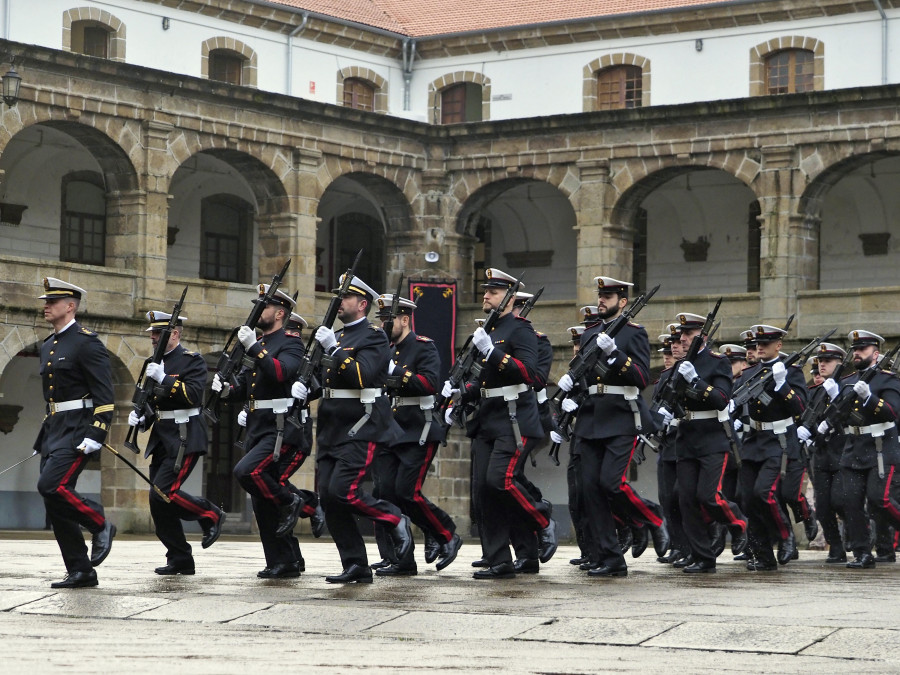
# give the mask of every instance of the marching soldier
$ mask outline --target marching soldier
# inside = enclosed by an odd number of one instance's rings
[[[657,556],[661,556],[669,549],[669,539],[659,505],[641,498],[625,479],[640,429],[651,429],[651,419],[640,393],[649,383],[649,341],[644,327],[629,323],[613,339],[604,330],[627,306],[629,289],[633,284],[602,276],[593,278],[597,288],[599,321],[586,328],[581,340],[582,350],[593,340],[610,370],[605,378],[592,375],[587,397],[578,410],[574,432],[582,463],[584,499],[593,542],[590,575],[600,577],[619,577],[627,575],[627,567],[616,534],[613,511],[634,523],[640,523],[650,528]],[[568,373],[560,380],[559,387],[570,392],[575,385]]]
[[[722,493],[725,499],[739,505],[743,503],[739,488],[739,470],[737,459],[733,453],[729,453],[725,472],[722,478]],[[734,386],[741,374],[748,368],[747,357],[747,347],[740,345],[730,343],[720,346],[720,352],[729,362],[731,366],[732,380]],[[746,545],[743,551],[735,556],[734,560],[747,560],[749,556]],[[739,430],[735,430],[733,437],[736,444],[740,445],[742,434]]]
[[[748,427],[742,441],[742,464],[739,474],[740,487],[744,502],[743,509],[749,520],[749,548],[753,558],[746,563],[750,571],[775,571],[779,564],[788,564],[796,550],[790,523],[779,499],[783,459],[800,459],[800,449],[794,420],[802,414],[806,399],[806,382],[800,368],[786,368],[778,356],[785,330],[772,326],[760,324],[750,327],[756,343],[757,364],[746,370],[735,384],[735,389],[747,380],[772,374],[771,383],[766,393],[771,399],[766,405],[757,398],[748,402]],[[771,541],[780,542],[777,562],[771,548]]]
[[[248,451],[234,468],[233,473],[241,487],[250,494],[266,556],[266,567],[257,575],[263,578],[300,576],[300,559],[269,559],[273,549],[264,545],[276,537],[283,537],[293,530],[303,505],[301,498],[282,483],[278,465],[285,439],[285,417],[291,405],[290,385],[299,367],[303,352],[303,344],[298,338],[286,334],[284,327],[295,304],[293,297],[277,289],[260,316],[257,326],[262,333],[258,340],[254,328],[241,325],[236,336],[246,351],[245,365],[236,378],[236,385],[233,389],[216,374],[211,388],[234,401],[247,401],[246,409],[239,414],[238,423],[246,427],[244,446]],[[264,302],[269,288],[269,284],[259,284],[257,302]],[[281,547],[285,552],[292,547]]]
[[[154,569],[160,575],[192,575],[196,572],[192,549],[185,536],[181,520],[199,521],[204,532],[201,545],[205,550],[219,538],[226,514],[206,499],[189,494],[183,488],[199,458],[207,452],[208,440],[206,424],[200,409],[201,401],[207,378],[206,362],[199,353],[186,350],[180,342],[185,317],[178,316],[173,328],[161,363],[147,362],[144,376],[157,383],[149,403],[155,414],[149,419],[133,410],[129,413],[128,424],[144,430],[153,426],[144,457],[152,457],[149,478],[171,501],[167,504],[154,490],[150,491],[149,505],[157,536],[166,548],[166,565]],[[155,349],[171,318],[171,314],[150,310],[147,314],[151,342]],[[179,458],[182,464],[175,468]]]
[[[329,357],[320,374],[323,390],[311,392],[300,382],[295,382],[291,390],[294,397],[303,402],[310,396],[323,396],[318,408],[317,455],[318,492],[325,513],[326,523],[340,554],[343,569],[341,573],[325,577],[328,583],[371,583],[373,578],[368,562],[364,541],[354,516],[362,516],[390,528],[388,533],[394,544],[394,562],[405,561],[413,542],[408,517],[395,505],[362,491],[359,485],[371,467],[375,454],[398,438],[401,430],[392,417],[390,403],[383,387],[391,358],[389,342],[383,330],[371,324],[366,317],[378,293],[356,276],[341,301],[337,316],[344,326],[337,334],[327,326],[320,326],[314,336]]]
[[[376,454],[373,466],[380,497],[394,504],[439,545],[435,558],[427,559],[433,555],[426,551],[426,562],[430,563],[439,557],[436,567],[439,572],[454,561],[462,544],[462,540],[451,517],[427,498],[421,490],[443,434],[441,426],[433,423],[432,415],[440,370],[440,355],[434,342],[429,338],[418,335],[411,330],[412,315],[416,307],[414,302],[401,297],[389,339],[392,344],[391,359],[388,364],[388,389],[393,398],[394,417],[404,433]],[[408,576],[418,573],[411,545],[406,559],[375,569],[378,576]],[[378,317],[383,325],[392,318],[393,294],[377,297]]]
[[[471,340],[483,357],[480,380],[466,384],[460,405],[475,403],[478,407],[467,423],[467,436],[472,439],[474,494],[481,504],[481,538],[483,557],[488,566],[473,573],[475,579],[496,579],[513,577],[516,573],[509,547],[512,530],[520,525],[542,532],[542,546],[548,550],[556,545],[555,521],[551,520],[547,504],[536,502],[517,478],[519,463],[524,461],[524,447],[529,438],[539,438],[544,435],[532,386],[539,381],[537,336],[529,323],[513,316],[510,302],[489,334],[482,328],[477,328]],[[517,280],[500,269],[486,269],[487,280],[484,286],[483,310],[487,314],[499,307],[509,289]],[[451,398],[454,393],[448,380],[441,393],[446,398]],[[453,420],[451,407],[447,413],[448,421]]]
[[[679,488],[679,501],[684,529],[689,541],[693,562],[682,569],[687,573],[715,573],[717,556],[706,519],[710,519],[728,528],[732,537],[732,552],[736,555],[742,552],[747,542],[746,532],[747,524],[738,506],[723,497],[721,481],[727,464],[733,432],[727,408],[732,390],[731,364],[723,357],[713,354],[707,347],[705,343],[692,361],[682,360],[671,377],[682,377],[687,385],[684,403],[686,413],[677,429],[677,480]],[[703,316],[683,312],[678,318],[681,347],[686,354],[694,337],[700,334],[705,321]]]
[[[837,519],[838,515],[845,522],[843,475],[840,462],[846,440],[843,429],[835,429],[828,437],[817,442],[813,459],[813,484],[817,517],[822,526],[825,540],[830,545],[826,563],[831,564],[845,563],[847,559],[846,553]],[[823,342],[816,353],[814,366],[823,380],[809,388],[810,407],[818,405],[823,396],[831,400],[839,393],[840,384],[833,377],[836,368],[846,356],[845,350],[835,344]],[[809,441],[817,430],[800,426],[798,430],[798,438],[803,442]]]
[[[870,509],[883,516],[887,522],[895,528],[900,527],[900,481],[895,470],[900,461],[900,443],[898,443],[897,416],[900,409],[900,381],[890,372],[878,369],[868,383],[861,376],[870,368],[878,368],[878,359],[884,339],[875,333],[863,330],[854,330],[848,335],[856,372],[841,381],[841,389],[851,388],[854,398],[848,420],[841,421],[847,436],[841,461],[843,479],[848,546],[855,558],[846,564],[849,569],[866,569],[875,567],[876,562],[871,552],[868,521],[865,510],[866,500]],[[822,422],[818,429],[819,433],[829,432],[828,422]]]
[[[117,529],[105,518],[103,507],[98,503],[76,492],[76,481],[88,461],[88,456],[102,448],[113,416],[114,396],[109,355],[96,333],[80,326],[76,319],[76,313],[86,293],[84,289],[55,278],[44,278],[43,317],[55,331],[43,341],[40,371],[47,411],[33,448],[41,454],[41,470],[37,488],[41,495],[66,567],[66,577],[61,581],[52,583],[51,588],[76,588],[97,586],[98,580],[94,568],[102,563],[109,553]],[[92,545],[90,557],[80,527],[92,533]]]

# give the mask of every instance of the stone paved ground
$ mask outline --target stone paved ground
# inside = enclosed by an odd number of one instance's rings
[[[463,547],[458,561],[439,574],[420,560],[420,575],[407,579],[377,579],[373,585],[331,586],[322,577],[340,570],[336,550],[330,541],[303,541],[307,572],[297,580],[260,580],[254,575],[262,566],[261,545],[251,538],[223,538],[210,550],[195,549],[198,573],[195,577],[157,577],[151,568],[163,562],[159,543],[145,538],[119,536],[109,557],[99,569],[99,588],[55,592],[48,585],[62,576],[59,552],[47,533],[15,533],[0,535],[0,659],[4,673],[160,673],[162,668],[180,673],[298,672],[302,673],[497,672],[526,673],[669,672],[900,672],[899,565],[880,565],[874,570],[858,572],[824,565],[824,552],[802,552],[801,559],[774,573],[751,573],[723,554],[717,575],[689,576],[656,563],[651,551],[631,562],[627,579],[593,580],[566,563],[576,549],[564,546],[540,574],[493,582],[474,581],[469,564],[480,551],[472,542]]]

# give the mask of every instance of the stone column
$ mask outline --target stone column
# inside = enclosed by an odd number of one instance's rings
[[[797,150],[792,146],[763,146],[762,150],[762,167],[759,178],[761,215],[760,290],[760,319],[774,325],[784,321],[789,315],[797,311],[797,291],[817,288],[818,282],[818,224],[816,219],[798,214],[798,202],[803,190],[803,177],[797,166]]]
[[[319,195],[318,190],[318,171],[324,159],[321,151],[305,148],[296,148],[293,153],[293,160],[296,179],[292,188],[291,202],[293,237],[291,252],[294,257],[291,268],[290,277],[293,290],[299,290],[297,311],[312,323],[315,304],[316,250],[316,237],[318,222]]]

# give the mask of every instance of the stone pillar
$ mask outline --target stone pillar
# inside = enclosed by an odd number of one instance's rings
[[[616,223],[611,220],[612,209],[608,202],[612,197],[610,187],[610,168],[607,160],[586,160],[577,162],[581,184],[574,196],[573,204],[576,214],[577,247],[576,296],[580,305],[595,301],[596,293],[591,279],[600,274],[626,280],[632,280],[633,234],[629,223]]]
[[[290,277],[293,290],[299,290],[297,311],[314,325],[313,317],[315,304],[316,240],[319,201],[318,186],[318,172],[323,156],[320,151],[304,148],[295,148],[293,156],[296,179],[292,188],[291,207],[293,214],[293,236],[292,253],[294,257],[291,268]]]
[[[817,219],[798,215],[799,198],[803,190],[803,177],[797,166],[797,150],[792,146],[763,146],[762,150],[762,167],[759,175],[761,216],[760,291],[760,320],[776,325],[797,310],[797,291],[817,288],[818,282],[818,239],[819,231]]]

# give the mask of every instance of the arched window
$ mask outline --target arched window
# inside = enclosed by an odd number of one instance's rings
[[[814,90],[814,54],[811,50],[801,49],[787,49],[770,54],[765,60],[766,86],[767,94],[771,95],[806,92]]]
[[[201,230],[200,277],[204,279],[245,283],[250,283],[253,222],[253,206],[246,201],[228,194],[217,194],[203,199],[201,205]]]
[[[440,108],[441,112],[440,124],[450,124],[477,121],[482,121],[482,87],[478,84],[470,82],[463,82],[447,87],[440,92],[441,100]]]
[[[125,40],[126,28],[122,21],[108,12],[94,7],[79,7],[64,11],[62,17],[62,50],[121,62],[125,62]]]
[[[223,49],[218,49],[209,52],[209,79],[224,82],[235,85],[243,85],[242,73],[245,60],[243,56],[229,50]]]
[[[257,87],[257,53],[248,46],[233,38],[220,36],[205,40],[201,45],[201,76],[212,80],[240,86],[251,87]]]
[[[72,51],[86,55],[103,58],[109,58],[110,52],[110,38],[112,32],[109,27],[98,22],[92,21],[77,21],[72,23]]]
[[[95,181],[78,176],[63,178],[63,203],[60,233],[60,257],[61,261],[97,265],[105,265],[106,215],[105,190]]]
[[[619,65],[601,69],[597,73],[597,110],[608,110],[638,108],[642,106],[643,82],[643,73],[641,67],[632,65]]]
[[[343,93],[343,105],[350,108],[367,111],[374,111],[375,92],[375,87],[370,83],[365,80],[358,78],[348,78],[343,81],[344,86]]]

